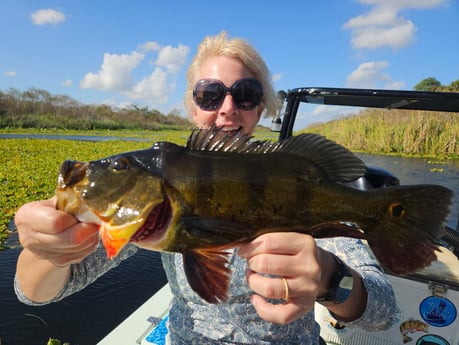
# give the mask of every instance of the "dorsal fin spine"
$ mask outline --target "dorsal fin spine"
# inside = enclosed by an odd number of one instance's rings
[[[287,154],[297,156],[302,159],[308,160],[311,164],[315,164],[324,174],[324,178],[340,182],[346,182],[354,180],[363,175],[366,170],[365,164],[349,150],[342,146],[318,134],[306,133],[291,137],[280,143],[274,143],[269,140],[258,140],[252,141],[252,136],[243,132],[239,129],[237,133],[231,135],[227,133],[222,129],[213,125],[206,129],[200,129],[194,130],[188,140],[186,147],[190,150],[237,153],[246,154],[266,154],[276,152],[284,152]]]

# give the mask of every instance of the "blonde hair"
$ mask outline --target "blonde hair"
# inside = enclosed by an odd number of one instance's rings
[[[275,116],[280,106],[280,102],[273,87],[270,73],[264,61],[259,54],[246,40],[239,38],[227,38],[226,32],[222,32],[215,36],[209,36],[205,37],[198,47],[198,50],[189,67],[187,73],[187,89],[185,93],[185,105],[189,115],[191,116],[195,106],[192,95],[194,86],[198,79],[201,65],[209,58],[217,56],[224,56],[239,59],[244,65],[263,86],[264,95],[262,100],[265,116]]]

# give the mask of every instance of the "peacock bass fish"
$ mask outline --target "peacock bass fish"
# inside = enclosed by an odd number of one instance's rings
[[[227,250],[269,232],[300,232],[319,238],[342,236],[365,239],[385,270],[398,274],[408,274],[426,266],[436,258],[435,252],[442,225],[448,215],[453,193],[449,189],[436,185],[401,186],[363,191],[344,185],[360,177],[366,172],[366,165],[347,149],[317,134],[302,134],[278,143],[267,141],[252,141],[250,135],[239,133],[230,135],[214,127],[193,131],[185,147],[168,142],[158,142],[148,149],[124,153],[91,162],[65,161],[61,166],[57,189],[57,208],[73,215],[82,222],[100,223],[100,236],[109,258],[116,256],[124,246],[130,242],[152,250],[182,253],[186,275],[191,288],[209,303],[217,303],[227,298],[230,273],[227,263]]]

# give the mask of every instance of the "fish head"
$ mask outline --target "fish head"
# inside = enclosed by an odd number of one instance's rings
[[[115,257],[128,242],[142,243],[147,242],[150,249],[160,249],[172,217],[172,207],[171,200],[166,193],[164,180],[158,172],[153,168],[146,169],[136,154],[122,154],[91,162],[65,161],[61,166],[56,193],[57,197],[57,208],[73,215],[82,222],[88,222],[100,224],[100,236],[109,258]]]

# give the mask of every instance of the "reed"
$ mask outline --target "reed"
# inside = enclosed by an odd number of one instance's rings
[[[366,110],[356,115],[352,115],[326,123],[313,125],[301,131],[319,133],[339,143],[353,151],[380,154],[390,154],[444,158],[453,159],[459,157],[459,113],[453,113],[400,110],[379,110]]]

